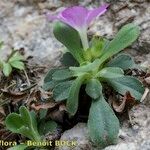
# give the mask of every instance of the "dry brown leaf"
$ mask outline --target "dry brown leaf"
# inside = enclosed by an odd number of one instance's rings
[[[48,102],[50,103],[37,104],[37,106],[34,102],[31,106],[31,108],[32,108],[38,111],[41,109],[51,109],[57,106],[59,104],[54,102]]]
[[[115,111],[119,113],[121,113],[126,109],[124,108],[128,108],[134,105],[135,103],[135,98],[131,96],[130,92],[125,92],[127,93],[123,96],[122,101],[118,102],[115,100],[114,99],[112,105]]]
[[[6,115],[3,107],[1,105],[0,108],[0,115],[1,113],[4,117]]]
[[[131,106],[135,105],[136,101],[134,97],[132,97],[132,96],[129,91],[125,93],[127,94],[124,95],[124,97],[126,100],[126,106],[129,107],[133,107]]]
[[[125,108],[126,100],[124,97],[121,103],[122,104],[117,104],[119,103],[115,101],[117,100],[113,101],[113,107],[116,112],[121,113],[123,112]]]
[[[23,97],[27,96],[27,92],[16,92],[3,89],[0,90],[2,92],[5,97],[10,98],[13,100],[20,99],[25,98]]]

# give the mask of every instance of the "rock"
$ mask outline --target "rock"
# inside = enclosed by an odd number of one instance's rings
[[[141,143],[140,150],[150,150],[150,139],[148,140],[146,140]]]
[[[146,129],[147,131],[149,126],[150,127],[149,125],[150,121],[150,115],[149,111],[150,113],[150,108],[145,105],[141,104],[135,106],[129,111],[130,121],[131,122],[133,129],[135,124],[137,126],[140,128],[138,129],[142,128],[147,127]],[[149,132],[146,133],[149,133],[150,134]]]
[[[146,77],[145,80],[148,85],[150,85],[150,77]]]
[[[115,146],[110,146],[104,149],[105,150],[138,150],[138,148],[136,144],[134,143],[121,143]],[[142,148],[142,150],[143,150],[143,149]]]
[[[136,56],[136,60],[139,60],[140,64],[141,67],[147,71],[147,73],[150,73],[150,53],[145,56],[141,55],[141,58],[140,56]],[[139,59],[140,58],[142,59]]]
[[[64,146],[60,147],[56,147],[55,150],[71,150],[69,149],[76,150],[93,150],[92,144],[89,141],[88,132],[87,127],[85,123],[79,123],[71,129],[64,132],[61,137],[60,141],[76,141],[76,145],[73,147]]]
[[[31,55],[35,57],[39,57],[41,60],[48,59],[50,64],[54,66],[60,65],[59,61],[60,53],[61,55],[60,48],[62,47],[60,43],[55,39],[52,33],[52,26],[53,24],[47,21],[44,13],[40,14],[39,10],[37,10],[33,7],[29,5],[21,5],[17,3],[9,2],[7,4],[2,0],[0,3],[0,7],[2,11],[0,15],[1,20],[0,29],[0,34],[1,38],[0,40],[4,41],[3,53],[4,52],[8,54],[12,47],[16,49],[24,48],[26,52],[29,55]]]
[[[116,1],[112,1],[110,0],[111,4],[108,12],[106,12],[104,16],[101,16],[95,21],[94,22],[90,29],[90,32],[94,34],[96,34],[102,36],[104,35],[111,39],[124,24],[131,23],[131,22],[136,24],[139,25],[141,32],[140,36],[138,40],[132,47],[133,48],[137,50],[143,54],[144,53],[146,54],[150,52],[150,48],[149,50],[150,44],[150,36],[149,38],[150,32],[150,27],[149,29],[150,24],[150,20],[146,18],[150,18],[150,11],[149,6],[150,8],[150,3],[146,0],[140,1],[134,0],[133,2],[127,1],[122,0],[118,2]],[[139,6],[140,3],[140,8]]]

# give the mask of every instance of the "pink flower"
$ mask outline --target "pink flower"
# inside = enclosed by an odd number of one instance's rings
[[[52,16],[49,14],[47,14],[47,19],[51,21],[56,19],[61,21],[69,25],[75,29],[77,30],[80,35],[83,46],[86,50],[89,46],[88,45],[87,34],[87,30],[88,26],[91,22],[92,20],[96,18],[96,17],[101,15],[107,11],[108,4],[106,4],[100,7],[95,9],[89,10],[81,6],[76,6],[68,8],[63,11],[56,16]]]

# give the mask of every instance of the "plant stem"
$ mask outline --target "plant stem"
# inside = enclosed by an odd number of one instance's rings
[[[87,34],[87,30],[85,29],[81,29],[83,30],[79,31],[79,34],[81,39],[82,45],[84,50],[87,50],[89,47],[88,39]]]

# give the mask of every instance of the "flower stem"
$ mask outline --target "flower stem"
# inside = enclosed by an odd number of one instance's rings
[[[87,35],[87,31],[88,30],[84,29],[80,31],[79,30],[79,34],[81,39],[82,45],[84,50],[87,50],[89,47],[88,39]]]

